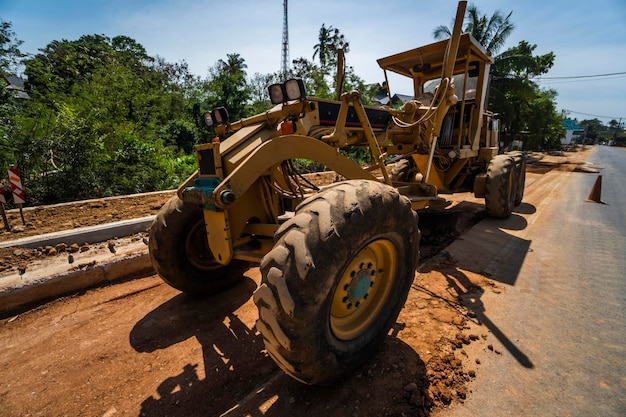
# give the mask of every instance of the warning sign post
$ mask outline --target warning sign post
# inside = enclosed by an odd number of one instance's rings
[[[21,218],[24,225],[26,225],[25,219],[23,213],[23,203],[25,203],[25,197],[19,171],[16,167],[10,167],[8,171],[9,178],[11,185],[13,196],[13,202],[18,205],[20,213]]]

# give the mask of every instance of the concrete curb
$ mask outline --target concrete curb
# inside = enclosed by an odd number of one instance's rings
[[[38,281],[34,281],[25,286],[13,288],[0,293],[0,318],[5,318],[59,297],[81,291],[86,289],[113,282],[146,276],[154,273],[147,250],[146,251],[130,254],[122,259],[86,267],[46,278]]]
[[[150,227],[155,215],[142,218],[121,221],[99,225],[40,235],[9,241],[0,242],[0,248],[11,247],[38,248],[36,247],[54,246],[60,243],[64,243],[70,245],[75,243],[81,245],[85,243],[92,244],[92,243],[103,242],[119,237],[129,236],[146,231]]]

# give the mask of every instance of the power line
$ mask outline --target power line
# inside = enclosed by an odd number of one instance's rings
[[[615,76],[600,78],[587,78],[579,79],[581,78],[571,79],[560,79],[556,80],[550,79],[534,79],[534,81],[545,84],[554,85],[589,82],[610,80],[626,78],[626,75],[618,75],[620,76]]]
[[[559,79],[564,80],[570,79],[593,78],[597,78],[611,76],[622,75],[626,75],[626,72],[618,72],[614,73],[601,74],[591,75],[568,76],[545,77],[538,77],[534,79],[539,80],[557,80]]]
[[[622,119],[626,119],[626,117],[620,117],[604,116],[591,114],[580,112],[575,111],[566,109],[561,109],[565,112],[577,114],[594,117],[598,118],[611,119],[617,120]]]

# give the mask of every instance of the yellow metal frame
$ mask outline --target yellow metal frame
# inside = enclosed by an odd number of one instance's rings
[[[289,195],[290,202],[280,198],[289,185],[282,162],[299,158],[319,162],[347,179],[364,179],[392,184],[385,165],[385,158],[390,155],[403,155],[412,157],[423,176],[423,187],[430,187],[428,192],[408,184],[395,184],[400,192],[409,197],[414,208],[422,208],[437,198],[436,191],[453,192],[467,178],[463,171],[474,161],[483,164],[493,157],[497,132],[484,132],[484,126],[494,115],[484,110],[489,67],[494,60],[470,34],[460,34],[466,2],[460,1],[451,39],[439,42],[377,60],[383,70],[395,72],[413,79],[416,97],[425,81],[441,78],[441,82],[432,100],[427,106],[413,99],[400,110],[384,107],[373,109],[388,112],[390,123],[384,128],[373,129],[358,92],[343,93],[338,89],[339,102],[312,98],[284,103],[256,116],[216,126],[215,130],[222,142],[197,147],[214,147],[215,173],[207,176],[220,179],[207,185],[198,185],[199,197],[212,200],[205,206],[205,219],[210,247],[217,261],[226,264],[233,259],[253,258],[268,247],[265,241],[278,226],[279,204],[290,205],[302,197]],[[383,179],[378,178],[339,153],[338,149],[349,145],[368,146]],[[464,87],[460,103],[452,83],[453,75],[464,74],[466,83],[474,60],[479,62],[475,100],[466,100]],[[438,147],[438,138],[445,117],[459,102],[457,114],[458,127],[453,126],[450,134],[456,136],[456,142],[446,142],[446,146],[456,145],[454,149]],[[361,126],[346,126],[351,106]],[[293,123],[293,134],[283,135],[280,123]],[[200,175],[196,172],[180,187],[179,195]],[[261,248],[239,249],[252,240]],[[322,107],[337,119],[328,124],[328,114],[321,115]],[[445,159],[446,166],[435,162],[434,157]],[[430,64],[430,71],[421,71],[425,64]],[[343,75],[340,61],[338,79]]]

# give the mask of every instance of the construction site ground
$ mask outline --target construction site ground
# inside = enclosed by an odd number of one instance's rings
[[[219,295],[196,299],[174,290],[152,275],[85,290],[0,320],[0,416],[77,415],[100,416],[134,415],[280,416],[422,416],[436,414],[452,402],[463,402],[470,394],[467,383],[481,372],[479,356],[469,357],[465,348],[471,343],[489,344],[490,330],[480,325],[472,302],[486,291],[497,294],[507,289],[489,276],[464,269],[445,246],[485,216],[482,201],[467,193],[447,197],[451,207],[460,211],[458,229],[444,238],[429,237],[422,247],[423,258],[407,301],[398,320],[376,356],[370,359],[357,373],[326,387],[308,387],[284,375],[267,355],[254,323],[258,315],[251,296],[261,279],[257,267],[249,270],[243,283]],[[25,226],[17,209],[7,214],[14,231],[0,233],[0,242],[154,214],[174,192],[168,192],[24,209]],[[0,281],[13,288],[33,274],[45,275],[56,268],[83,269],[137,253],[145,253],[147,233],[97,243],[34,248],[0,248]],[[527,174],[527,188],[542,179],[551,170],[594,172],[584,162],[590,150],[580,150],[554,155],[530,153]],[[485,349],[484,354],[498,355],[497,350]]]

